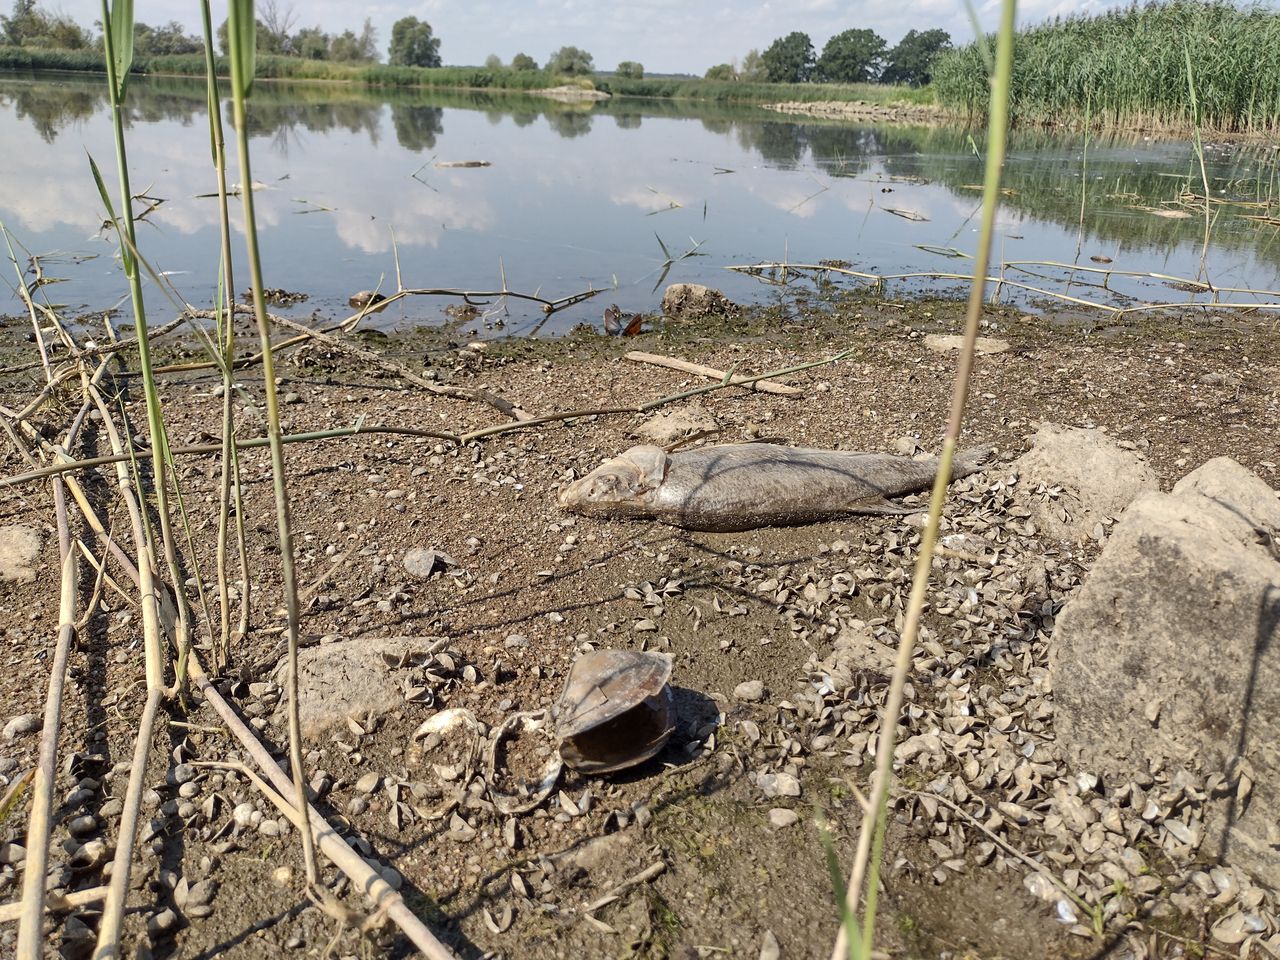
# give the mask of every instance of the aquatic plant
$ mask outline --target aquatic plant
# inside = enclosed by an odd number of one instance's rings
[[[1193,107],[1188,101],[1187,58],[1193,62],[1201,123],[1205,129],[1266,133],[1280,127],[1280,11],[1259,6],[1239,7],[1231,3],[1176,0],[1125,7],[1099,15],[1058,18],[1019,32],[1015,42],[1014,83],[1009,97],[1014,123],[1080,123],[1088,111],[1100,126],[1137,126],[1186,129],[1192,124]],[[935,64],[932,87],[942,105],[980,117],[987,114],[987,66],[977,41],[942,55]]]

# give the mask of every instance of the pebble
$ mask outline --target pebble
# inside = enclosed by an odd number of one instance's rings
[[[154,938],[173,930],[178,924],[177,914],[170,908],[166,908],[147,920],[147,931]]]
[[[234,809],[232,815],[234,821],[237,826],[241,828],[246,828],[251,825],[256,809],[252,803],[244,802],[237,805]]]
[[[763,682],[759,680],[750,680],[738,684],[734,689],[734,699],[745,702],[759,702],[763,700],[765,695],[765,688]]]
[[[768,811],[768,819],[772,826],[779,829],[789,827],[795,825],[799,820],[799,815],[793,810],[786,808],[773,808]]]
[[[12,740],[18,737],[41,729],[43,720],[36,714],[25,714],[11,718],[3,729],[3,737],[8,740]]]
[[[19,844],[11,842],[0,844],[0,864],[15,865],[25,861],[26,853],[26,848]]]
[[[377,789],[381,782],[381,775],[372,771],[361,776],[357,781],[354,788],[359,792],[365,794],[371,794]]]
[[[801,784],[796,776],[786,773],[764,773],[757,776],[757,784],[766,797],[772,798],[782,796],[797,797],[801,795]]]
[[[85,837],[90,835],[97,831],[98,827],[98,821],[94,815],[83,815],[71,819],[68,823],[68,828],[73,837]]]

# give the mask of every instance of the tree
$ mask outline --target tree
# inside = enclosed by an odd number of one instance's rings
[[[290,47],[294,55],[304,59],[315,60],[329,60],[331,37],[318,26],[314,26],[300,29],[291,39]]]
[[[83,49],[92,45],[89,32],[65,15],[51,15],[36,8],[35,0],[15,0],[10,17],[0,16],[0,32],[3,36],[3,42],[10,45],[64,49]]]
[[[737,79],[737,75],[732,65],[728,63],[723,63],[712,66],[705,73],[705,80],[728,81],[732,81]]]
[[[490,54],[485,58],[484,65],[487,70],[494,71],[503,69],[503,63],[500,57],[496,54]]]
[[[554,74],[577,75],[584,75],[593,73],[594,67],[592,55],[574,46],[564,46],[551,55],[547,63],[547,71]]]
[[[429,67],[439,67],[442,63],[439,53],[440,40],[433,36],[431,25],[412,16],[399,19],[393,26],[391,39],[388,52],[390,65]]]
[[[642,64],[634,61],[621,61],[614,72],[619,77],[630,79],[642,79],[644,74],[644,69]]]
[[[756,49],[751,49],[743,58],[737,72],[737,78],[745,82],[762,82],[767,80],[767,73],[761,53]]]
[[[922,32],[911,30],[903,38],[886,56],[886,65],[880,77],[881,82],[898,84],[923,85],[931,82],[932,64],[939,54],[951,48],[951,39],[948,33],[941,29],[933,29]]]
[[[376,31],[370,19],[366,18],[361,33],[357,35],[349,29],[331,39],[329,50],[329,59],[342,62],[372,62],[377,60],[377,42]]]
[[[822,81],[840,83],[871,82],[878,76],[882,66],[886,45],[885,41],[871,29],[848,29],[831,37],[827,42],[816,64],[817,78]]]
[[[257,32],[258,51],[288,55],[293,52],[290,43],[290,34],[298,18],[297,14],[291,5],[280,6],[275,0],[263,0],[258,9]]]
[[[512,59],[510,66],[512,70],[519,71],[536,71],[538,68],[536,61],[531,57],[524,53],[517,53]]]
[[[178,21],[171,21],[163,26],[157,28],[141,22],[135,23],[134,51],[136,56],[156,56],[188,54],[203,51],[203,42],[194,36],[188,35]]]
[[[811,79],[815,63],[815,54],[810,38],[804,32],[794,31],[785,37],[775,40],[762,55],[762,61],[768,81],[776,83],[794,83],[805,82]]]

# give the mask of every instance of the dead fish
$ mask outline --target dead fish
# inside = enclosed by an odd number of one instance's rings
[[[917,460],[895,455],[786,447],[778,444],[757,443],[708,446],[669,453],[660,446],[637,445],[569,485],[559,496],[560,506],[568,511],[607,517],[652,518],[687,529],[718,532],[742,531],[768,526],[795,525],[855,514],[907,514],[924,509],[893,503],[888,499],[931,488],[937,468],[937,459]],[[978,471],[994,449],[987,447],[957,453],[953,462],[951,481]]]

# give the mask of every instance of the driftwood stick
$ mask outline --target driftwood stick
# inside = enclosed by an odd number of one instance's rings
[[[676,370],[733,384],[742,384],[758,391],[780,395],[793,396],[802,394],[801,390],[795,387],[770,381],[751,380],[744,376],[730,374],[702,364],[671,357],[639,351],[631,351],[624,355],[624,359],[636,362],[649,364]]]

